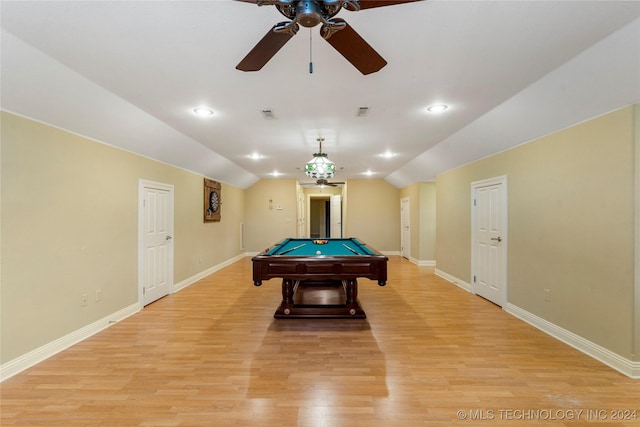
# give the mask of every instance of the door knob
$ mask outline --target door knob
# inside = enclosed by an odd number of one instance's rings
[[[172,236],[167,235],[166,238],[166,240],[171,240],[172,238]]]
[[[490,239],[498,242],[501,242],[502,240],[500,236],[499,236],[495,238],[492,238]]]

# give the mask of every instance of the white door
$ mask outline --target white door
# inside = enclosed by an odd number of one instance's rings
[[[410,203],[409,198],[402,198],[401,201],[401,256],[405,258],[410,259],[411,254],[410,251]]]
[[[500,306],[506,304],[506,285],[507,271],[506,256],[507,214],[506,191],[506,176],[493,179],[472,183],[472,235],[472,272],[473,276],[472,289],[476,294]]]
[[[173,287],[173,186],[145,181],[140,181],[139,249],[139,297],[142,307],[170,293]]]
[[[341,195],[332,195],[330,199],[330,238],[342,238],[342,222]]]

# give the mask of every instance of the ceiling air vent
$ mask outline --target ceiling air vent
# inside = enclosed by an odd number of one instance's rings
[[[265,109],[261,110],[262,113],[264,118],[268,120],[272,120],[275,119],[275,116],[272,109]]]
[[[360,107],[357,112],[357,117],[363,117],[367,116],[367,115],[369,111],[369,107]]]

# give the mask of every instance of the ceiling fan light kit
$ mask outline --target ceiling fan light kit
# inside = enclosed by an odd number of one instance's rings
[[[237,0],[245,2],[254,3],[260,6],[275,6],[280,13],[290,20],[276,24],[272,28],[245,57],[235,68],[242,71],[258,71],[298,32],[300,24],[304,27],[311,28],[321,24],[320,33],[323,38],[347,60],[364,75],[376,72],[383,68],[387,63],[345,20],[338,18],[332,18],[343,9],[354,12],[364,9],[401,4],[422,0]]]

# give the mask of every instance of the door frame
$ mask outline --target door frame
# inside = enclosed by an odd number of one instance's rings
[[[170,234],[174,237],[174,186],[172,185],[141,179],[140,178],[138,188],[138,303],[140,311],[144,308],[143,281],[145,264],[143,262],[145,258],[144,253],[144,212],[145,202],[144,198],[145,188],[151,188],[170,192],[169,193],[170,218],[167,220],[170,225]],[[169,271],[167,275],[171,283],[167,284],[171,294],[174,284],[173,270],[174,266],[174,244],[172,244],[167,252],[170,259],[168,262],[169,267]]]
[[[500,242],[502,249],[502,263],[503,267],[500,273],[503,288],[501,292],[501,307],[505,307],[507,303],[508,255],[508,205],[507,176],[503,175],[474,182],[471,183],[471,198],[470,202],[471,210],[471,276],[470,280],[472,293],[477,295],[476,286],[476,281],[473,279],[478,276],[478,263],[477,244],[476,246],[478,219],[478,210],[475,204],[477,190],[486,187],[501,184],[502,196],[500,205],[501,215],[503,219],[501,237],[503,242]]]

